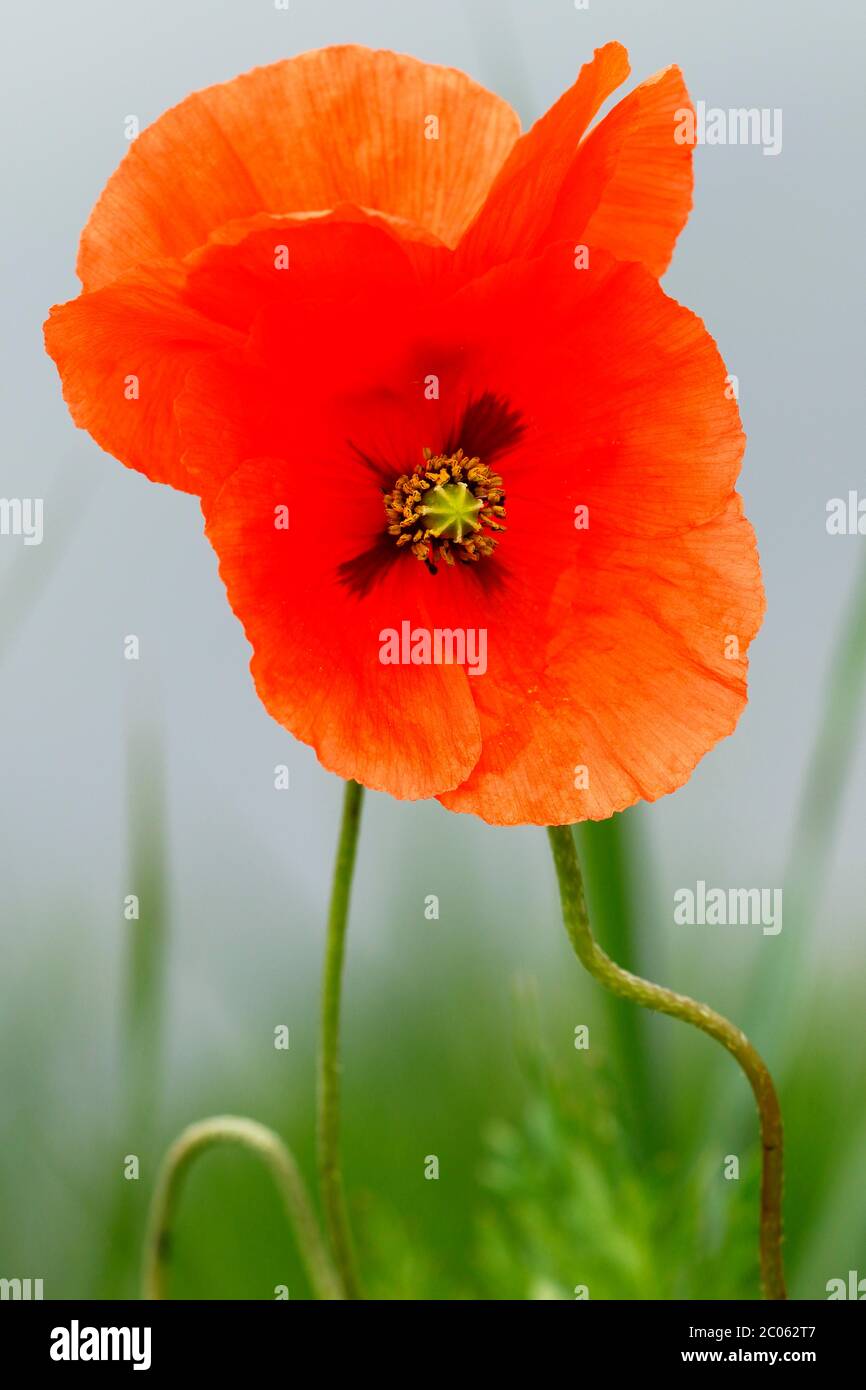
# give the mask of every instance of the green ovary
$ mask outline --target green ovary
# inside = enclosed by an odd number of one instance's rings
[[[466,534],[481,529],[476,518],[484,505],[464,483],[449,483],[435,486],[425,496],[424,505],[418,509],[424,516],[426,526],[431,534],[438,539],[446,539],[461,542]]]

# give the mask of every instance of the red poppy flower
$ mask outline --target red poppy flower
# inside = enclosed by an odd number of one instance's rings
[[[46,334],[73,417],[107,450],[153,479],[199,494],[230,601],[253,647],[252,672],[265,707],[337,773],[402,798],[437,796],[445,806],[499,823],[555,824],[606,816],[642,797],[651,800],[681,785],[702,755],[733,728],[746,700],[746,650],[762,619],[763,597],[754,538],[734,488],[745,443],[720,356],[702,324],[657,285],[691,205],[691,150],[676,140],[677,114],[690,103],[675,67],[642,84],[590,130],[599,108],[629,72],[624,49],[613,43],[598,51],[571,88],[525,136],[508,106],[458,72],[350,46],[303,55],[191,96],[141,134],[102,195],[83,235],[78,266],[85,292],[52,312]]]

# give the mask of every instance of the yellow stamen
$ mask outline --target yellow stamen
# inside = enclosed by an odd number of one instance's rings
[[[505,531],[503,479],[477,457],[467,458],[462,449],[451,455],[433,455],[431,450],[424,449],[424,459],[411,474],[402,474],[384,500],[388,534],[394,536],[398,547],[411,544],[412,553],[435,573],[437,560],[441,558],[451,567],[457,559],[467,564],[491,555],[497,544],[496,537],[489,533]]]

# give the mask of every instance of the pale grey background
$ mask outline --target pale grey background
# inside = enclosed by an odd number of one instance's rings
[[[678,983],[711,993],[744,968],[746,946],[708,934],[687,940],[671,923],[672,889],[701,877],[724,884],[779,884],[834,635],[866,541],[825,535],[826,499],[863,486],[863,10],[857,0],[730,0],[594,0],[588,13],[565,1],[293,0],[288,14],[264,0],[103,0],[6,4],[7,41],[0,95],[5,111],[3,441],[1,495],[45,497],[47,538],[41,549],[0,541],[4,606],[30,595],[27,617],[2,655],[0,846],[4,992],[40,1008],[63,1039],[50,1065],[102,1074],[114,1014],[125,927],[118,908],[126,883],[125,741],[135,709],[165,722],[172,880],[171,1035],[176,1087],[190,1068],[230,1067],[233,1052],[285,1014],[309,1029],[340,788],[258,705],[247,670],[248,650],[222,592],[194,499],[154,486],[111,460],[70,423],[40,329],[50,303],[74,296],[76,239],[101,188],[125,150],[123,118],[134,112],[144,125],[189,92],[259,64],[330,42],[360,41],[459,66],[512,98],[528,124],[569,84],[595,45],[616,37],[630,48],[634,82],[675,60],[684,70],[692,95],[714,105],[782,107],[785,145],[778,159],[753,148],[703,148],[696,156],[696,205],[665,287],[703,315],[739,381],[749,446],[741,485],[759,540],[770,608],[753,653],[750,704],[737,733],[707,757],[684,790],[643,813],[657,872],[646,906],[647,954]],[[443,903],[442,933],[457,954],[473,952],[473,933],[494,940],[501,973],[565,962],[542,832],[493,830],[430,805],[410,806],[371,797],[363,835],[350,953],[350,991],[381,1013],[384,1035],[408,989],[423,989],[429,956],[418,896],[439,890]],[[852,775],[819,937],[833,960],[862,960],[864,745],[851,748]],[[400,877],[392,868],[414,837],[429,837],[428,874]],[[47,960],[68,968],[68,989],[39,994]],[[143,656],[138,666],[122,660],[122,636],[140,634]],[[291,792],[272,791],[274,763],[290,764]],[[558,988],[586,989],[569,964]]]

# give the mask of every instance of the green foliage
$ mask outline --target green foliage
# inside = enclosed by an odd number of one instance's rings
[[[488,1153],[481,1178],[488,1195],[478,1241],[478,1261],[489,1297],[508,1299],[572,1299],[579,1296],[594,1299],[650,1299],[755,1297],[757,1289],[755,1251],[756,1174],[752,1171],[729,1183],[707,1155],[687,1169],[666,1153],[638,1160],[622,1124],[623,1097],[584,1052],[576,1052],[570,1070],[552,1069],[539,1047],[527,1059],[527,1100],[518,1124],[493,1123],[488,1130]]]

